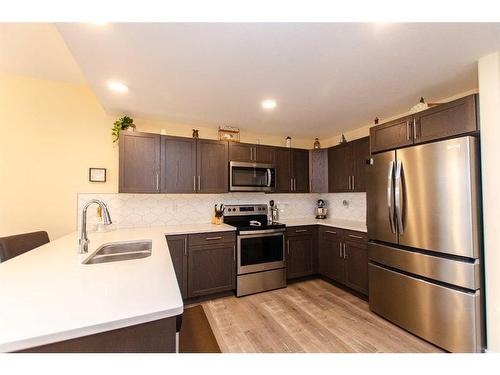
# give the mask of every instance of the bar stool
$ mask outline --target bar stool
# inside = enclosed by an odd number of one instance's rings
[[[39,231],[35,232],[14,235],[0,238],[0,262],[4,262],[8,260],[24,253],[49,242],[49,238],[47,232],[43,231]]]

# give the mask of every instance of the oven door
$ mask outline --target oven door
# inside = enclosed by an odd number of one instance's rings
[[[249,232],[252,234],[240,234],[237,238],[237,273],[238,275],[261,271],[277,269],[285,267],[285,234],[283,230],[278,231],[272,230],[272,232],[264,231],[260,232]]]
[[[230,191],[260,191],[273,192],[275,189],[275,167],[271,164],[252,163],[244,162],[230,162]]]

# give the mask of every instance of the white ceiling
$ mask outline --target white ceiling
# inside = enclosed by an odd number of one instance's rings
[[[477,87],[476,61],[480,57],[500,49],[500,24],[428,24],[344,23],[314,24],[286,23],[197,23],[128,23],[99,25],[67,23],[56,25],[86,78],[108,113],[113,114],[125,113],[138,117],[213,126],[228,124],[252,131],[295,136],[318,137],[330,136],[370,123],[375,116],[382,118],[406,111],[423,96],[431,101],[472,89]],[[110,79],[121,80],[129,86],[128,94],[110,93],[105,84]],[[260,108],[260,100],[273,97],[279,103],[274,111],[266,112]]]

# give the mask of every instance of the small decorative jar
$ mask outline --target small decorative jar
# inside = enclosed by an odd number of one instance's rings
[[[318,138],[315,138],[314,145],[313,144],[314,149],[320,149],[321,147],[320,142]]]
[[[290,148],[292,147],[291,144],[292,140],[290,136],[287,136],[286,139],[286,147]]]

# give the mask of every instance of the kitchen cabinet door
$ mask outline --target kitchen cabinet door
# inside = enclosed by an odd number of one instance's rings
[[[214,245],[196,246],[189,247],[188,254],[188,296],[193,297],[211,294],[235,289],[236,285],[236,250],[234,244],[225,243],[225,244]]]
[[[197,139],[197,191],[203,193],[224,193],[228,192],[228,171],[229,167],[228,158],[228,142],[202,139]]]
[[[345,285],[366,295],[368,295],[368,263],[367,246],[366,242],[345,240],[344,244],[345,246]]]
[[[152,134],[146,133],[121,131],[119,141],[119,193],[158,193],[160,190],[160,157],[161,139],[159,134]]]
[[[254,157],[256,162],[260,163],[271,164],[275,164],[276,156],[276,147],[258,145],[257,147],[256,145]]]
[[[309,192],[309,150],[293,149],[291,151],[292,170],[293,186],[292,191],[298,193],[305,193]]]
[[[180,291],[183,298],[188,298],[188,290],[187,269],[188,265],[187,263],[188,235],[176,235],[174,236],[167,236],[167,242],[170,254],[176,275],[179,286]]]
[[[292,188],[291,169],[291,161],[290,149],[286,148],[276,148],[275,154],[276,156],[275,164],[276,170],[276,187],[275,192],[280,193],[286,193],[291,192]]]
[[[291,279],[310,275],[314,274],[314,240],[312,235],[300,235],[300,236],[287,237],[287,279]]]
[[[342,244],[342,240],[343,230],[336,228],[331,228],[319,227],[319,258],[318,271],[320,274],[332,279],[343,282],[344,278],[344,262]]]
[[[256,146],[252,144],[237,143],[233,142],[228,142],[229,156],[229,161],[246,162],[253,162],[255,157],[254,154]]]
[[[477,123],[476,103],[477,95],[471,95],[429,109],[421,112],[414,115],[414,143],[416,144],[440,139],[472,132],[478,130]]]
[[[352,142],[332,147],[328,149],[328,170],[329,192],[348,192],[352,191],[351,184],[351,179],[353,168],[353,152]]]
[[[412,123],[413,119],[412,116],[409,116],[398,119],[370,128],[370,148],[372,154],[378,152],[395,149],[413,144],[413,138]]]
[[[328,149],[317,149],[310,151],[309,160],[309,171],[311,183],[310,184],[310,192],[315,193],[328,193]]]
[[[370,158],[369,137],[365,137],[352,142],[353,148],[353,176],[351,182],[351,187],[353,191],[358,192],[366,192],[366,172],[368,161]]]
[[[167,193],[196,193],[196,177],[197,173],[196,168],[196,139],[190,138],[166,136],[162,136],[162,192]]]

